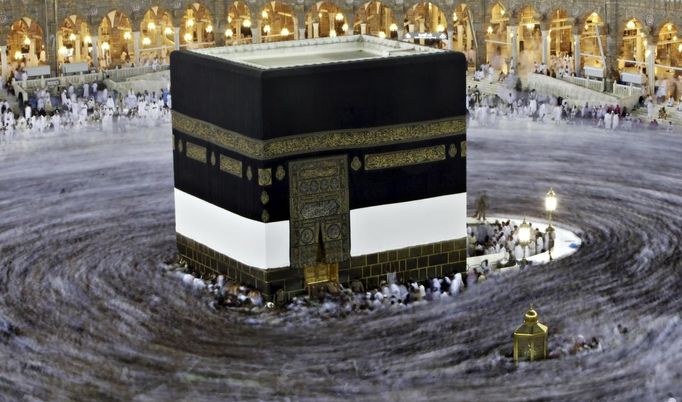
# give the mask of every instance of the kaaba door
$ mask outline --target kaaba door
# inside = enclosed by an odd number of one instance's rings
[[[318,266],[322,264],[337,264],[350,258],[350,229],[347,155],[321,158],[289,161],[290,218],[290,260],[292,268],[301,269]]]

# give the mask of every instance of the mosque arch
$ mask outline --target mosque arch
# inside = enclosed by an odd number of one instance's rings
[[[265,4],[261,11],[261,22],[260,26],[263,42],[276,42],[296,39],[296,21],[292,5],[277,1],[272,1]]]
[[[234,1],[228,9],[227,21],[228,25],[224,33],[226,42],[226,44],[231,45],[247,44],[252,43],[252,18],[250,10],[245,1]]]
[[[371,1],[360,6],[356,12],[353,28],[353,33],[358,34],[363,33],[380,37],[397,37],[398,26],[397,26],[393,12],[388,6],[378,1]]]
[[[549,54],[557,56],[570,55],[574,55],[574,50],[573,31],[574,21],[564,9],[558,9],[553,11],[550,20],[549,41]]]
[[[163,64],[167,63],[170,52],[176,48],[176,38],[173,20],[170,13],[157,6],[153,6],[146,11],[140,23],[140,60],[141,64],[148,64],[157,56]]]
[[[443,42],[444,39],[447,40],[447,21],[446,16],[438,6],[431,2],[424,2],[422,1],[415,4],[407,10],[406,17],[406,22],[404,29],[406,33],[425,33],[436,34],[439,39],[430,39],[426,41],[420,38],[419,43],[438,47],[444,47],[447,42]]]
[[[90,32],[89,25],[86,19],[79,15],[74,14],[69,16],[64,19],[60,27],[57,37],[57,55],[59,63],[70,63],[87,62],[91,60],[90,53],[92,46],[92,38]]]
[[[46,64],[48,60],[44,40],[44,32],[41,26],[35,21],[28,17],[23,17],[11,23],[7,41],[9,57],[17,63],[27,66],[36,66],[42,64]]]
[[[214,33],[214,29],[212,15],[207,7],[200,3],[195,2],[188,5],[181,20],[180,29],[180,47],[193,48],[199,48],[210,47],[215,44]]]
[[[117,10],[112,10],[104,16],[98,30],[99,37],[98,41],[100,65],[105,68],[131,63],[134,58],[133,49],[134,51],[133,42],[132,25],[131,21],[127,15],[121,11]]]
[[[531,66],[535,62],[542,61],[542,33],[540,23],[540,15],[533,6],[527,5],[518,12],[518,32],[517,36],[519,53],[519,61],[522,66]]]
[[[642,63],[645,61],[645,50],[646,34],[644,31],[644,24],[636,18],[632,18],[626,22],[623,29],[621,38],[622,42],[620,51],[620,55],[621,60]]]
[[[663,25],[659,31],[657,41],[657,45],[656,64],[677,68],[682,67],[682,35],[679,31],[677,25],[671,22],[668,22]]]
[[[661,26],[658,32],[656,45],[655,64],[654,68],[656,80],[660,80],[658,85],[660,93],[665,92],[665,97],[672,97],[675,99],[679,99],[682,92],[682,86],[679,81],[678,77],[682,76],[682,38],[677,25],[671,22],[667,22]]]
[[[580,30],[580,64],[581,68],[589,67],[599,69],[604,69],[606,61],[605,56],[607,40],[605,32],[604,22],[598,13],[592,11],[584,20],[584,24]]]
[[[646,60],[648,40],[644,25],[638,18],[631,18],[624,23],[621,38],[621,43],[618,61],[618,68],[622,78],[624,73],[635,75],[640,75],[646,73]]]
[[[406,13],[406,18],[408,23],[405,30],[408,32],[436,32],[441,33],[446,31],[447,25],[446,16],[435,3],[421,1],[410,7]]]
[[[491,7],[490,19],[486,28],[486,60],[490,63],[497,69],[502,69],[506,62],[504,61],[511,57],[511,37],[508,31],[509,23],[509,14],[504,6],[499,1]]]
[[[329,1],[318,1],[310,9],[306,15],[305,20],[306,38],[320,37],[334,37],[345,34],[349,29],[346,17],[340,7]]]
[[[467,5],[462,3],[457,6],[454,11],[452,17],[453,30],[452,43],[452,49],[466,54],[469,64],[475,64],[476,57],[477,43],[471,11]]]

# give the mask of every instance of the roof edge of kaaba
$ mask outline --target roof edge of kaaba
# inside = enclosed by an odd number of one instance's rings
[[[455,52],[443,52],[395,57],[267,69],[260,69],[233,61],[189,51],[180,51],[171,53],[171,82],[174,96],[173,109],[184,115],[251,138],[265,140],[323,131],[367,128],[452,118],[466,114],[465,97],[467,64],[463,55]]]

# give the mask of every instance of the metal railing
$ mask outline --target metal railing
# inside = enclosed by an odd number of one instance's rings
[[[16,95],[21,94],[24,100],[28,99],[29,95],[39,89],[43,88],[66,87],[70,85],[80,86],[86,83],[92,83],[102,81],[107,77],[113,81],[122,81],[132,77],[164,70],[168,70],[170,66],[166,64],[163,65],[134,67],[106,70],[102,72],[61,76],[59,77],[32,79],[24,81],[16,80],[12,83]]]
[[[81,74],[64,76],[49,78],[42,78],[23,81],[20,80],[14,81],[15,90],[19,86],[23,92],[27,92],[42,88],[56,86],[64,87],[72,84],[75,86],[102,80],[102,73],[89,73],[87,74]],[[58,81],[58,85],[54,83]]]
[[[569,82],[573,84],[578,85],[585,88],[600,92],[604,92],[605,88],[605,82],[602,80],[595,80],[587,78],[579,77],[572,77],[563,77],[562,80]]]
[[[167,64],[162,64],[155,67],[153,66],[145,66],[116,69],[105,70],[104,73],[107,77],[113,81],[122,81],[128,78],[139,75],[146,74],[169,69],[171,67]]]
[[[613,94],[619,97],[642,96],[644,92],[643,88],[629,85],[614,83],[613,88]]]

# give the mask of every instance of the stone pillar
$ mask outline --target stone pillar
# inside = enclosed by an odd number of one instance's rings
[[[542,37],[542,62],[544,63],[548,63],[549,57],[549,38],[550,38],[548,30],[543,30],[541,31]]]
[[[227,23],[227,18],[228,8],[230,3],[223,1],[216,1],[212,4],[214,5],[213,15],[215,19],[214,27],[213,31],[214,43],[215,46],[224,46],[226,42],[226,37],[224,36],[225,26]]]
[[[198,27],[196,33],[197,31],[197,43],[203,43],[205,39],[203,33],[204,35],[204,30],[205,28],[202,22],[201,27]],[[196,28],[196,23],[195,26]]]
[[[6,78],[9,74],[8,57],[6,53],[7,51],[7,46],[0,46],[0,73],[2,77]]]
[[[262,40],[261,35],[261,21],[259,20],[252,20],[251,30],[252,34],[252,41],[254,44],[259,43],[261,43]]]
[[[37,61],[39,60],[39,56],[36,55],[36,53],[35,40],[31,38],[30,40],[29,51],[29,63],[30,63],[35,60],[38,65]]]
[[[465,27],[463,27],[463,31],[467,31],[467,36],[466,47],[463,49],[468,50],[474,48],[473,43],[474,45],[474,40],[473,36],[476,34],[471,31],[471,30],[469,26]],[[483,42],[482,46],[485,46],[484,40]],[[476,51],[479,49],[475,49]]]
[[[360,33],[361,35],[365,35],[368,33],[366,32],[367,24],[365,23],[361,23],[360,26]]]
[[[135,31],[134,33],[133,31],[133,42],[134,62],[136,67],[140,66],[140,33],[139,31]]]
[[[81,38],[80,34],[78,34],[76,39],[74,47],[75,47],[74,53],[74,57],[75,61],[80,62],[81,60]]]
[[[468,50],[468,48],[465,48],[463,40],[464,32],[465,28],[464,26],[460,24],[461,25],[457,25],[456,30],[457,28],[457,49],[464,51]],[[469,41],[471,40],[470,38]]]
[[[580,35],[578,34],[573,34],[574,50],[574,69],[576,76],[581,76],[580,72],[581,64],[581,54],[580,39]]]
[[[174,39],[175,50],[180,50],[180,32],[181,30],[179,26],[178,27],[174,27]]]
[[[635,41],[636,45],[634,54],[634,58],[638,61],[640,61],[640,62],[644,60],[645,52],[644,44],[642,39],[638,37]]]
[[[94,66],[96,70],[99,66],[99,52],[98,35],[97,37],[96,35],[91,37],[92,40],[91,45],[91,56],[90,54],[93,63],[93,67]]]
[[[293,28],[294,40],[305,39],[305,23],[306,19],[305,8],[302,6],[295,6],[295,17],[293,20]],[[313,32],[309,32],[309,36],[312,36]],[[319,27],[319,21],[318,24]]]
[[[448,37],[448,49],[453,50],[453,46],[454,30],[449,30],[447,31]],[[458,35],[458,42],[460,42],[461,41]],[[458,49],[462,49],[460,46]]]
[[[352,10],[345,13],[346,14],[345,19],[345,23],[347,24],[348,28],[344,35],[353,35],[354,27],[354,15],[352,11]]]
[[[319,38],[319,22],[313,22],[313,38]],[[303,36],[302,34],[301,37]]]
[[[655,56],[657,45],[650,43],[654,41],[650,38],[646,48],[645,54],[647,74],[649,90],[651,94],[654,94],[655,84]]]
[[[619,47],[622,42],[622,36],[623,32],[618,23],[625,24],[621,21],[623,12],[618,9],[618,1],[607,1],[605,6],[606,10],[605,17],[605,26],[599,27],[600,34],[605,34],[606,41],[602,45],[604,49],[606,61],[605,66],[606,72],[606,76],[612,79],[616,79],[618,75],[618,67]]]
[[[64,58],[64,56],[60,54],[59,49],[61,49],[63,45],[63,40],[61,35],[58,35],[56,39],[57,43],[56,48],[57,46],[57,54],[56,52],[58,63],[61,61],[63,62]]]
[[[486,32],[487,26],[482,22],[473,22],[473,30],[472,35],[475,35],[476,39],[477,48],[475,50],[475,56],[474,65],[479,66],[485,63],[488,57],[487,53],[488,49],[486,41]]]
[[[518,62],[519,46],[518,34],[519,26],[508,26],[508,34],[510,38],[511,56],[514,61],[514,65],[511,65],[510,68],[515,68],[515,66]]]

